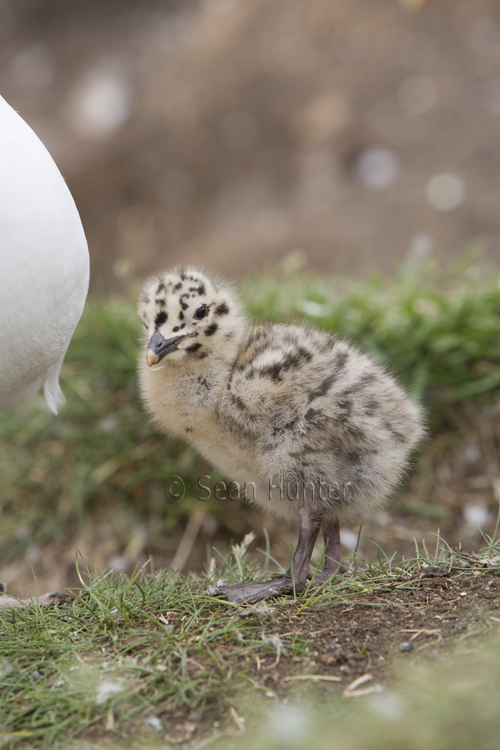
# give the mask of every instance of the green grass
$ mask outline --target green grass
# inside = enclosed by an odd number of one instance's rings
[[[286,660],[280,676],[296,671],[309,649],[307,639],[300,633],[300,624],[323,607],[333,621],[336,606],[353,604],[362,596],[364,606],[381,607],[380,595],[420,587],[420,580],[412,575],[424,564],[440,564],[466,581],[489,573],[480,559],[468,570],[459,569],[460,557],[441,542],[435,557],[423,551],[413,559],[396,565],[381,554],[380,562],[357,570],[353,567],[329,587],[308,590],[297,600],[291,617],[290,599],[285,597],[259,607],[242,608],[204,593],[222,576],[228,581],[256,579],[258,570],[245,553],[250,538],[207,576],[185,576],[139,571],[128,577],[84,574],[72,604],[3,611],[0,617],[0,744],[10,750],[18,748],[87,747],[81,743],[106,739],[127,747],[157,747],[157,734],[149,722],[160,722],[163,735],[174,736],[179,723],[201,724],[202,735],[209,736],[214,722],[219,723],[232,711],[249,719],[251,738],[246,747],[281,748],[287,733],[268,717],[259,696],[276,709],[281,704],[272,684],[255,678],[255,659]],[[344,737],[339,747],[373,748],[392,747],[394,727],[399,742],[409,742],[404,747],[421,748],[429,738],[429,726],[418,732],[416,715],[410,716],[410,707],[429,713],[436,728],[440,718],[436,705],[452,709],[440,686],[450,673],[450,667],[443,676],[399,675],[402,685],[371,697],[369,705],[349,706],[341,699],[345,685],[337,686],[313,708],[304,692],[300,712],[308,732],[291,747],[331,747],[334,736]],[[474,719],[474,728],[482,717],[484,724],[478,736],[487,736],[497,724],[496,698],[483,702],[476,716],[474,709],[485,690],[498,686],[498,671],[487,668],[487,656],[481,657],[485,673],[470,680],[467,674],[456,677],[452,694]],[[482,556],[497,554],[500,546],[489,539]],[[488,658],[500,661],[500,651],[496,648]],[[224,734],[235,733],[223,722]],[[466,748],[462,737],[456,749]],[[220,737],[215,746],[225,747]],[[411,722],[409,733],[403,719]],[[375,731],[368,731],[371,720]]]
[[[272,647],[262,640],[259,618],[238,618],[233,615],[234,608],[203,595],[203,587],[194,579],[172,578],[161,572],[151,576],[138,575],[111,579],[99,576],[81,589],[72,605],[39,609],[34,612],[19,610],[3,615],[1,644],[0,739],[5,747],[15,747],[29,738],[28,746],[52,747],[54,742],[70,740],[85,732],[102,733],[112,711],[116,736],[148,729],[147,718],[166,715],[186,706],[200,716],[223,699],[227,702],[238,688],[245,684],[245,663],[257,653],[266,655]]]
[[[131,576],[91,576],[87,569],[71,605],[30,609],[0,610],[2,634],[0,642],[0,745],[13,748],[26,742],[40,748],[52,747],[54,742],[70,740],[86,732],[103,733],[112,713],[116,736],[153,730],[146,724],[149,717],[169,715],[186,707],[200,717],[222,701],[229,701],[237,689],[249,683],[244,666],[258,653],[265,657],[273,647],[262,638],[262,623],[259,615],[249,619],[235,616],[236,606],[206,595],[207,586],[217,581],[217,571],[206,578],[170,576],[165,572],[137,571]],[[236,547],[233,565],[224,566],[224,575],[231,581],[241,574],[248,579],[253,570],[244,554],[245,548]]]

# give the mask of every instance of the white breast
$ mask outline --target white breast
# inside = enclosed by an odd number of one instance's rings
[[[0,96],[0,412],[4,411],[21,399],[32,396],[43,385],[48,407],[55,412],[64,399],[58,381],[59,371],[73,332],[80,318],[88,290],[89,272],[89,257],[85,236],[76,206],[63,178],[49,153],[31,129]]]

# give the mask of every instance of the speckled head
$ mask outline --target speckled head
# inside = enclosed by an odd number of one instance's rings
[[[246,321],[238,295],[228,283],[196,268],[188,267],[157,273],[146,282],[139,297],[138,312],[144,323],[147,342],[146,360],[149,366],[155,369],[161,361],[178,362],[189,357],[198,361],[213,355],[228,361],[234,359],[246,325]]]

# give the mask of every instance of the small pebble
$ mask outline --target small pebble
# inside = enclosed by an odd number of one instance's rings
[[[161,721],[158,717],[154,716],[152,716],[147,719],[146,718],[146,723],[152,727],[158,732],[160,732],[163,730],[163,726]]]
[[[465,560],[461,560],[460,563],[460,567],[464,569],[471,568],[471,563]]]
[[[434,175],[428,181],[426,187],[426,193],[428,204],[435,209],[441,211],[450,211],[456,209],[464,202],[466,193],[465,183],[462,177],[456,174],[447,172]],[[464,514],[466,521],[471,522],[470,518],[487,520],[488,511],[480,506],[469,511],[470,505],[464,509]],[[480,526],[486,521],[478,521]]]
[[[389,149],[376,147],[365,149],[359,156],[355,165],[355,173],[358,179],[365,187],[376,190],[386,188],[392,185],[397,179],[399,175],[399,166],[397,158],[394,152]]]
[[[401,652],[408,652],[412,651],[414,647],[413,643],[408,641],[408,642],[401,642],[399,648]]]

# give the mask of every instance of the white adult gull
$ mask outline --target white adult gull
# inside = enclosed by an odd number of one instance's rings
[[[42,386],[49,409],[56,414],[64,399],[59,383],[59,372],[72,335],[82,313],[88,289],[89,277],[89,257],[87,243],[76,205],[60,172],[46,148],[34,132],[0,96],[0,414],[22,400],[32,398]],[[22,606],[22,603],[7,596],[0,596],[0,607]],[[37,599],[43,603],[50,601],[51,594]]]

